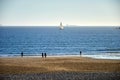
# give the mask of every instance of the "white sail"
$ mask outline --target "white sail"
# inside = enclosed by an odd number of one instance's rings
[[[62,22],[60,22],[60,30],[63,30],[64,28],[62,24]]]

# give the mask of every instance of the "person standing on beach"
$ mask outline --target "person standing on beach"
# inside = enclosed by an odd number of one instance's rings
[[[82,55],[82,51],[80,51],[80,57]]]
[[[21,57],[23,57],[23,52],[21,52]]]
[[[42,54],[42,59],[44,56],[42,52]]]
[[[45,52],[45,55],[44,53],[46,59],[47,55]]]

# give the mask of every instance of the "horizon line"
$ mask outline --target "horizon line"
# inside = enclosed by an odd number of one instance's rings
[[[45,25],[0,25],[0,27],[59,27],[59,25],[52,25],[54,26],[50,25],[51,26]],[[90,25],[82,25],[84,26],[80,25],[72,25],[68,26],[70,25],[65,25],[65,27],[120,27],[120,26],[116,25],[115,26],[113,25],[108,26],[110,25],[92,25],[94,26]],[[63,26],[64,26],[64,25],[63,24]]]

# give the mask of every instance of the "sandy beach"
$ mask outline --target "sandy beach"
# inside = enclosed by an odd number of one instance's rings
[[[22,57],[24,58],[19,57],[15,57],[13,58],[0,58],[0,80],[115,80],[120,78],[120,60],[110,60],[96,59],[81,57],[49,57],[45,58],[35,57]]]
[[[120,60],[107,60],[97,59],[78,57],[51,57],[47,58],[31,57],[26,57],[20,58],[22,57],[17,57],[15,58],[0,58],[0,74],[13,74],[30,73],[38,73],[55,72],[60,72],[64,71],[69,72],[120,72]]]

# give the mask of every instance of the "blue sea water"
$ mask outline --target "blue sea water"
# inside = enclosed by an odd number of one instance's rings
[[[42,51],[43,53],[47,53],[48,56],[53,56],[60,55],[58,56],[65,55],[77,55],[81,54],[78,52],[82,51],[82,54],[85,55],[113,55],[119,58],[120,60],[120,30],[113,27],[74,27],[65,27],[64,30],[59,30],[59,27],[56,26],[52,27],[47,27],[43,26],[39,27],[32,26],[34,27],[22,27],[18,26],[16,27],[0,27],[0,55],[1,57],[8,56],[20,56],[20,53],[23,52],[25,56],[26,55],[41,55]],[[114,55],[115,54],[117,55]]]

